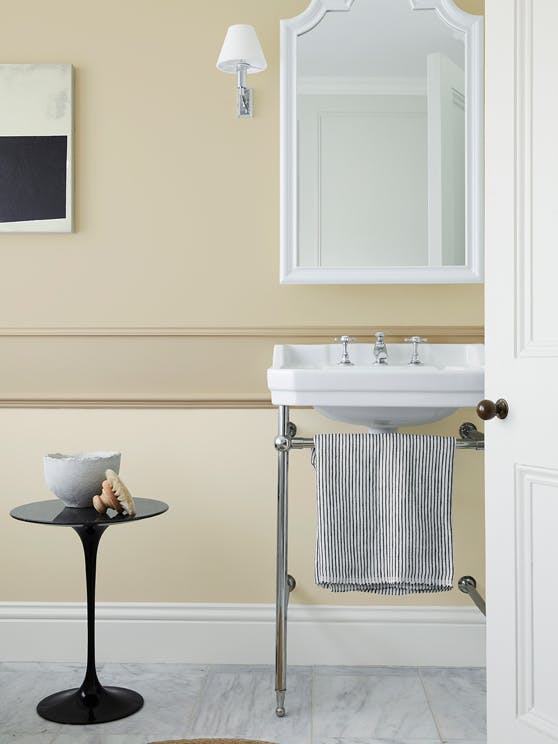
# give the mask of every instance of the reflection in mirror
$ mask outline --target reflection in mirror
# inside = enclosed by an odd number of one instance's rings
[[[314,0],[300,17],[283,22],[283,213],[282,282],[399,282],[480,281],[481,232],[481,151],[480,18],[462,12],[449,0]]]

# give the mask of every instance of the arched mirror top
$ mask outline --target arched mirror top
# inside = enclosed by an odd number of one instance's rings
[[[462,11],[452,0],[315,0],[297,17],[281,21],[281,282],[286,283],[449,283],[482,281],[483,246],[482,209],[483,196],[482,17]]]

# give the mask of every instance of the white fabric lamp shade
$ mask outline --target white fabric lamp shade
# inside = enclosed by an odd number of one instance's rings
[[[247,24],[237,24],[229,27],[217,62],[217,69],[229,73],[236,73],[239,64],[246,64],[248,73],[260,72],[266,69],[267,63],[254,27]]]

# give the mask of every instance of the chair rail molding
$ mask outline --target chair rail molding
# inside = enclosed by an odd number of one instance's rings
[[[163,337],[190,336],[224,337],[235,336],[273,338],[277,337],[334,338],[342,329],[361,334],[360,338],[373,339],[376,326],[385,329],[386,336],[398,337],[411,334],[415,331],[428,334],[432,339],[439,337],[441,343],[449,343],[448,338],[466,336],[484,339],[484,330],[482,326],[448,325],[431,326],[427,325],[411,325],[381,321],[374,323],[374,330],[371,324],[366,325],[349,323],[345,324],[278,326],[116,326],[54,326],[40,327],[27,326],[0,327],[0,337],[59,336],[82,337],[96,337],[159,336]]]
[[[274,343],[328,343],[341,334],[348,333],[366,343],[374,342],[373,332],[379,328],[385,330],[387,343],[402,342],[407,336],[420,335],[428,337],[432,343],[483,343],[483,329],[478,326],[414,326],[380,322],[373,327],[348,323],[344,325],[252,326],[78,327],[42,327],[0,328],[0,351],[3,361],[3,375],[0,393],[0,408],[180,408],[247,409],[272,407],[266,384],[266,370],[271,363]],[[223,375],[223,359],[227,362],[227,373]]]

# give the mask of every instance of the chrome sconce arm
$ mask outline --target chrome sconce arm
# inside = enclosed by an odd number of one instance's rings
[[[237,80],[237,118],[252,118],[254,109],[253,100],[253,90],[247,87],[247,74],[260,72],[266,69],[267,65],[263,52],[254,27],[246,24],[237,24],[229,27],[217,63],[217,68],[224,72],[236,74]]]
[[[247,64],[243,63],[238,65],[237,74],[237,116],[240,118],[253,117],[253,90],[247,87]]]

